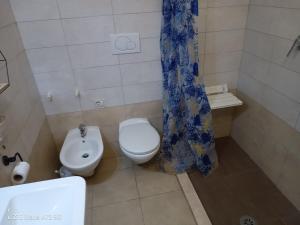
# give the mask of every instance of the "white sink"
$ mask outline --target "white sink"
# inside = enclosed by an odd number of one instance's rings
[[[0,188],[0,225],[84,225],[85,211],[86,182],[82,177],[71,177],[51,180],[15,186]]]

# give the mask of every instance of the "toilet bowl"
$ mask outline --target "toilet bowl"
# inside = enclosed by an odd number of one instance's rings
[[[86,177],[92,176],[102,157],[103,153],[103,143],[100,131],[98,127],[94,126],[89,126],[85,127],[86,132],[83,138],[79,129],[77,128],[69,131],[66,137],[60,153],[60,160],[63,166],[67,168],[73,175],[77,175],[81,176]]]
[[[134,118],[121,122],[119,126],[119,141],[120,147],[122,151],[125,155],[136,163],[141,164],[146,162],[153,158],[159,150],[160,146],[160,137],[158,133],[155,128],[151,125],[147,119],[143,118]]]

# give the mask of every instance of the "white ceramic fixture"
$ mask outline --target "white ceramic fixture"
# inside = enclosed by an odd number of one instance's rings
[[[75,177],[64,178],[45,181],[2,188],[0,188],[0,197],[1,201],[0,208],[0,224],[3,225],[78,225],[84,225],[85,211],[85,206],[86,184],[83,178],[73,176]]]
[[[119,126],[119,141],[120,147],[123,153],[137,164],[141,164],[146,162],[153,158],[158,151],[160,147],[160,137],[158,133],[155,128],[151,125],[147,119],[143,118],[134,118],[121,122]]]
[[[60,161],[72,174],[87,177],[93,175],[95,169],[98,165],[102,157],[103,153],[103,143],[100,131],[98,127],[94,126],[88,126],[84,128],[86,129],[86,133],[83,138],[80,131],[78,128],[70,130],[67,135],[61,150],[60,155]]]

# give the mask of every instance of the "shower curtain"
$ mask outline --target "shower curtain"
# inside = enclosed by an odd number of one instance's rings
[[[212,128],[212,119],[210,106],[205,91],[202,79],[199,73],[198,40],[198,34],[196,21],[198,17],[198,0],[163,0],[163,17],[161,35],[161,59],[163,75],[163,140],[161,152],[161,166],[167,172],[176,173],[180,173],[192,168],[197,168],[204,175],[208,175],[217,165],[217,156],[215,150],[214,134]]]

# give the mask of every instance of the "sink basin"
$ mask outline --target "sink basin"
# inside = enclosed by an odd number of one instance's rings
[[[0,188],[0,197],[1,201],[0,208],[0,225],[84,225],[85,211],[85,204],[86,186],[85,181],[82,177],[71,177],[51,180],[15,186]]]

